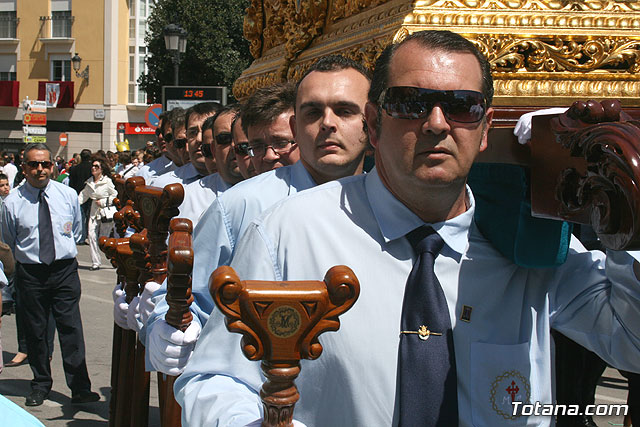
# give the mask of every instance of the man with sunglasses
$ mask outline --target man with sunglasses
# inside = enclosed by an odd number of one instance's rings
[[[257,173],[249,155],[249,141],[242,127],[242,117],[238,114],[232,123],[232,145],[237,163],[240,174],[246,179],[250,178],[257,175]]]
[[[487,131],[491,123],[493,89],[489,63],[469,40],[448,31],[419,31],[385,50],[377,61],[365,112],[371,144],[375,147],[376,168],[366,175],[343,179],[290,197],[253,221],[238,244],[231,265],[242,280],[305,280],[322,278],[331,266],[345,264],[353,270],[362,286],[358,302],[340,318],[340,331],[322,335],[323,352],[319,360],[304,364],[296,383],[301,397],[293,417],[310,426],[397,425],[401,426],[552,425],[553,418],[514,414],[512,402],[552,404],[553,400],[550,327],[557,328],[618,366],[639,370],[640,283],[637,278],[640,268],[626,252],[609,252],[605,263],[603,254],[586,252],[576,240],[565,264],[555,269],[527,269],[516,266],[497,252],[474,225],[475,200],[465,181],[476,155],[487,147]],[[241,354],[240,335],[227,332],[221,312],[214,310],[186,369],[175,383],[176,397],[183,409],[183,420],[190,424],[246,425],[262,417],[258,392],[263,382],[259,363],[249,361]]]
[[[191,307],[201,325],[206,322],[214,305],[208,291],[208,277],[217,266],[228,264],[233,253],[235,243],[253,219],[284,198],[335,179],[362,173],[363,161],[368,142],[363,123],[364,108],[369,87],[369,74],[360,64],[340,56],[330,56],[321,59],[309,68],[288,98],[293,98],[295,115],[289,117],[289,130],[294,138],[287,138],[285,131],[277,127],[282,114],[269,126],[256,124],[252,116],[252,97],[265,101],[268,97],[258,91],[248,100],[242,115],[242,124],[247,132],[251,155],[263,158],[256,166],[257,171],[266,164],[265,160],[296,145],[296,151],[300,151],[300,162],[259,175],[237,185],[215,200],[203,215],[194,236],[194,264],[192,290],[195,300]],[[158,345],[154,347],[155,368],[163,372],[175,374],[186,362],[190,353],[184,349],[193,344],[194,335],[190,335],[179,347],[166,344],[164,348]],[[166,303],[158,305],[149,323],[166,312]],[[182,348],[180,361],[171,357],[177,348]],[[264,130],[269,128],[273,131],[273,137]],[[163,325],[164,320],[160,318],[159,324]]]
[[[167,149],[167,144],[164,137],[165,133],[169,133],[170,129],[170,122],[167,116],[167,113],[162,113],[159,118],[159,123],[155,132],[157,140],[156,145],[162,154],[161,156],[150,162],[139,169],[136,175],[144,178],[147,185],[148,185],[157,177],[169,173],[177,168],[170,153]]]
[[[189,184],[196,181],[209,174],[205,164],[201,149],[202,141],[202,125],[207,118],[216,114],[221,106],[216,102],[203,102],[195,105],[186,110],[185,114],[186,132],[186,145],[189,158],[188,162],[171,172],[158,178],[152,182],[152,186],[163,187],[172,183],[176,183]]]
[[[58,332],[67,384],[72,392],[72,404],[99,401],[99,394],[92,392],[86,364],[83,331],[79,307],[81,286],[78,274],[77,252],[76,245],[81,235],[81,217],[77,194],[69,187],[50,179],[54,166],[49,148],[44,144],[28,144],[25,149],[22,167],[27,181],[5,199],[1,214],[3,240],[12,248],[16,261],[16,282],[19,302],[26,307],[24,319],[29,363],[34,376],[31,382],[31,392],[26,400],[26,406],[40,406],[49,394],[52,384],[51,370],[47,340],[47,327],[49,315],[52,311]]]

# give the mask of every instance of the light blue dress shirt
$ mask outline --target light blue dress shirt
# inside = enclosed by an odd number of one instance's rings
[[[232,186],[221,178],[220,173],[215,173],[188,184],[184,184],[184,198],[182,203],[179,207],[179,213],[178,217],[190,219],[195,228],[202,214],[211,204],[211,203]]]
[[[576,240],[564,265],[553,269],[524,269],[507,260],[480,234],[473,221],[475,204],[471,191],[467,190],[471,205],[463,215],[432,225],[446,243],[436,260],[435,271],[445,293],[453,329],[457,371],[460,426],[496,426],[551,425],[550,417],[511,417],[511,395],[507,389],[514,384],[518,390],[512,397],[517,401],[552,403],[551,327],[597,353],[613,366],[632,371],[640,371],[640,285],[633,274],[632,258],[624,252],[610,252],[607,258],[600,252],[587,252]],[[416,257],[405,235],[424,223],[385,188],[375,170],[368,175],[347,178],[311,189],[283,201],[252,222],[237,246],[231,265],[242,280],[321,280],[331,266],[348,265],[359,279],[361,290],[358,302],[340,318],[340,330],[319,336],[324,350],[318,360],[301,362],[302,371],[296,381],[301,397],[295,407],[294,418],[310,426],[382,426],[396,424],[396,374],[401,312],[405,285]],[[242,426],[261,417],[262,407],[258,392],[264,380],[258,362],[250,362],[241,354],[240,335],[227,332],[221,312],[214,310],[205,326],[186,369],[175,383],[175,395],[182,408],[183,425]],[[465,321],[461,320],[465,306],[472,308]]]
[[[27,182],[19,187],[5,198],[2,210],[2,231],[3,239],[11,248],[15,256],[16,261],[26,264],[40,264],[39,251],[38,208],[39,208],[38,197],[40,190]],[[50,179],[44,194],[48,204],[52,220],[56,260],[75,258],[77,254],[76,242],[80,241],[82,229],[81,216],[77,193],[73,189]]]
[[[189,184],[198,180],[203,177],[195,168],[192,163],[188,163],[167,173],[152,179],[148,185],[163,188],[167,185],[175,183]]]
[[[214,305],[208,290],[209,275],[220,265],[227,265],[230,261],[237,240],[252,220],[275,203],[291,195],[317,185],[300,161],[292,165],[279,168],[239,183],[214,201],[202,215],[194,231],[194,265],[192,275],[192,293],[194,300],[190,308],[194,315],[194,320],[199,322],[201,326],[205,324]],[[168,309],[165,299],[166,291],[166,280],[162,287],[152,296],[156,306],[146,325],[147,331],[151,330],[157,319],[163,319]]]
[[[150,185],[150,183],[154,178],[172,171],[176,169],[177,167],[169,158],[163,155],[153,160],[147,164],[142,166],[135,175],[143,177],[146,185]]]
[[[2,395],[0,395],[0,414],[2,414],[3,425],[14,427],[44,427],[44,425],[35,417],[25,410]]]

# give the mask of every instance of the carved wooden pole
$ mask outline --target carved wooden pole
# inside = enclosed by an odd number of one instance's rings
[[[167,238],[170,220],[179,213],[178,208],[184,199],[184,190],[181,184],[169,184],[164,189],[148,186],[137,186],[135,192],[135,200],[141,214],[141,223],[147,231],[146,238],[148,242],[148,255],[147,262],[149,266],[152,280],[161,284],[167,276]],[[164,409],[167,405],[167,401],[175,401],[172,393],[167,397],[165,379],[163,373],[158,373],[158,388],[161,418],[164,425]]]
[[[193,227],[190,220],[182,218],[173,218],[170,223],[170,234],[168,249],[168,269],[166,302],[170,306],[165,318],[168,324],[184,332],[193,320],[193,316],[189,308],[194,299],[191,293],[191,277],[194,255],[192,245],[192,236]],[[173,387],[177,376],[166,376],[166,392],[165,407],[163,419],[163,427],[181,426],[181,409],[173,395]]]
[[[345,266],[335,266],[328,271],[323,281],[293,281],[289,282],[241,281],[230,266],[221,266],[212,273],[210,280],[210,292],[216,305],[226,317],[226,325],[229,331],[242,334],[242,351],[249,360],[262,360],[261,367],[267,381],[263,384],[260,394],[264,407],[263,427],[292,427],[293,409],[299,397],[294,381],[300,372],[300,359],[317,359],[323,350],[317,336],[327,331],[336,331],[340,328],[339,316],[351,308],[359,296],[360,286],[357,278],[351,269]]]

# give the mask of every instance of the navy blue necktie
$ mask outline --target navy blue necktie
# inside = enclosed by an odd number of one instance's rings
[[[39,256],[41,262],[47,265],[52,264],[55,260],[55,248],[51,217],[49,207],[45,197],[44,196],[44,190],[40,190],[38,197],[39,202],[38,213],[39,248],[40,249]]]
[[[441,286],[434,272],[434,261],[444,244],[442,239],[431,227],[423,226],[407,234],[408,239],[417,254],[417,259],[407,281],[402,310],[399,356],[399,425],[403,427],[416,426],[458,426],[457,379],[452,330],[447,303]]]

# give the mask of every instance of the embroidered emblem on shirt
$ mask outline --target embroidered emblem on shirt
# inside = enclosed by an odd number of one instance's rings
[[[529,403],[530,399],[530,385],[526,377],[516,370],[513,370],[502,373],[504,374],[497,376],[492,384],[490,398],[493,410],[505,419],[514,420],[522,415],[513,415],[513,407],[512,402],[518,402]]]
[[[62,227],[62,234],[67,237],[71,237],[73,225],[71,221],[68,221],[64,223]]]
[[[473,307],[465,305],[463,305],[461,314],[460,319],[461,320],[466,322],[470,322],[471,320],[471,315],[473,308]]]
[[[275,309],[268,317],[268,330],[274,335],[280,338],[287,338],[292,336],[297,332],[300,327],[301,321],[301,317],[298,311],[292,307],[284,305]]]

